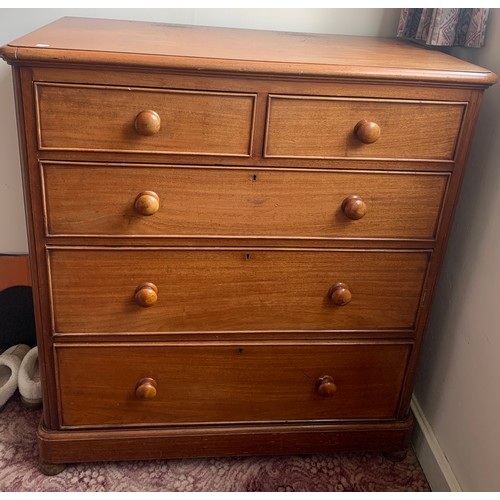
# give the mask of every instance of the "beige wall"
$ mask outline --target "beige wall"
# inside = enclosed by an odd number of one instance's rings
[[[500,429],[497,424],[500,413],[500,159],[500,82],[486,92],[460,200],[431,318],[415,391],[418,400],[461,486],[464,491],[500,491]],[[483,49],[453,49],[453,54],[489,68],[500,76],[500,10],[491,9],[486,45]]]

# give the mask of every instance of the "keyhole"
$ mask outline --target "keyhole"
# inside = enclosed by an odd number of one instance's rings
[[[253,179],[254,183],[257,179],[257,175],[254,174],[252,177],[252,181]]]
[[[245,256],[245,258],[248,262],[251,258],[251,254],[247,253]]]

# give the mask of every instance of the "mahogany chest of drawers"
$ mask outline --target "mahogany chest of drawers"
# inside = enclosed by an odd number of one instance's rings
[[[231,455],[307,453],[355,450],[405,451],[412,427],[410,400],[425,328],[483,92],[497,78],[491,72],[440,53],[395,40],[65,18],[1,48],[1,56],[13,66],[24,180],[44,401],[43,417],[38,434],[41,462],[49,473],[70,462]]]

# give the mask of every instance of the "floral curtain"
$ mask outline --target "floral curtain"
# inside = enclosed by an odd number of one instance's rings
[[[485,35],[489,9],[479,8],[439,8],[433,9],[419,8],[411,8],[409,9],[401,9],[401,13],[397,33],[398,37],[410,39],[427,45],[438,46],[458,46],[478,48],[484,46]]]

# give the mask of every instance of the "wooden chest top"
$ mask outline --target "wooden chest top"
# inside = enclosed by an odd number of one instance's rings
[[[496,82],[496,75],[485,69],[434,50],[426,50],[405,41],[371,37],[333,35],[193,26],[131,21],[65,17],[16,40],[0,49],[0,54],[12,64],[36,60],[69,63],[96,63],[153,67],[164,67],[233,72],[317,76],[359,77],[395,80],[411,80],[469,84],[487,86]]]

